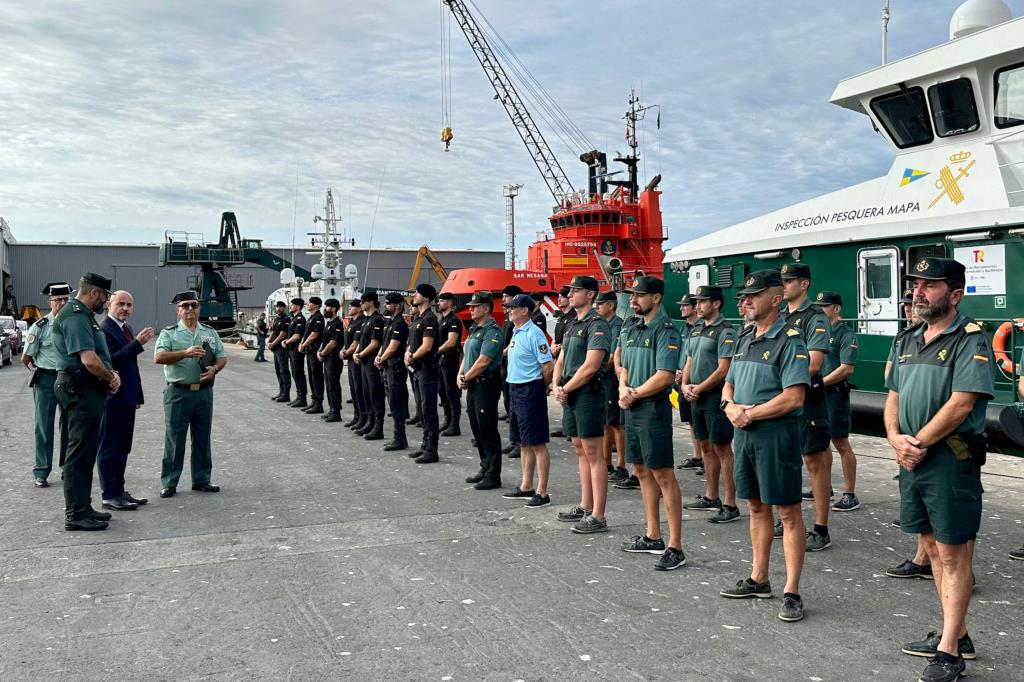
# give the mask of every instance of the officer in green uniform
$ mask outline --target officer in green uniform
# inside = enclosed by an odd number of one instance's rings
[[[608,471],[608,479],[611,484],[626,480],[629,476],[625,463],[625,437],[623,412],[619,405],[618,379],[614,360],[624,320],[616,314],[617,304],[617,295],[612,291],[600,293],[597,299],[597,311],[608,322],[611,332],[611,348],[608,360],[602,372],[601,378],[605,401],[605,426],[602,447]],[[617,452],[617,466],[612,465],[612,449]]]
[[[799,584],[806,548],[805,526],[801,513],[801,457],[798,419],[810,381],[807,352],[801,333],[781,318],[779,307],[783,299],[783,280],[777,270],[761,270],[748,275],[743,288],[745,317],[753,322],[738,338],[735,352],[722,393],[722,406],[735,429],[734,446],[735,455],[734,472],[737,496],[748,500],[753,558],[750,577],[719,593],[728,598],[770,598],[772,594],[769,578],[769,561],[773,535],[773,505],[777,505],[785,529],[783,544],[787,575],[783,601],[778,617],[787,623],[803,619],[803,603],[799,593]]]
[[[497,426],[498,422],[497,405],[502,393],[501,363],[503,343],[503,332],[492,316],[494,302],[491,293],[484,291],[474,293],[468,304],[473,323],[464,346],[463,361],[457,379],[459,388],[466,391],[467,401],[466,410],[480,459],[480,468],[477,473],[466,478],[466,482],[475,484],[475,488],[483,490],[499,488],[501,484],[501,441]]]
[[[931,658],[920,679],[929,682],[954,681],[965,672],[964,653],[973,657],[974,646],[966,630],[965,620],[973,584],[973,552],[982,512],[982,487],[979,470],[986,458],[985,416],[988,401],[994,396],[993,360],[990,342],[980,326],[958,312],[957,307],[964,295],[965,266],[953,259],[927,257],[915,263],[904,277],[912,281],[914,289],[914,310],[923,322],[901,338],[885,385],[889,390],[883,415],[888,439],[900,467],[901,527],[905,532],[918,534],[930,559],[943,614],[942,634],[905,645],[902,652]]]
[[[680,489],[674,472],[672,432],[673,413],[670,394],[678,366],[681,340],[679,331],[662,309],[665,282],[653,276],[640,276],[626,291],[630,293],[630,306],[639,319],[624,331],[620,342],[622,370],[619,375],[619,404],[625,411],[626,461],[633,464],[640,483],[647,521],[646,533],[623,545],[624,551],[662,554],[653,567],[660,571],[674,570],[686,564],[682,548],[682,512]],[[664,498],[669,531],[667,547],[661,536],[659,507]]]
[[[693,455],[677,466],[681,469],[694,469],[695,474],[699,476],[704,475],[704,464],[702,444],[695,436],[692,426],[692,403],[682,398],[681,394],[683,383],[683,372],[687,358],[687,347],[691,332],[699,320],[699,316],[697,312],[696,301],[690,294],[686,294],[678,302],[681,320],[683,324],[681,331],[682,343],[676,380],[680,393],[678,403],[680,418],[683,423],[690,425],[690,432]]]
[[[34,486],[42,488],[49,487],[47,478],[51,472],[54,441],[54,424],[58,404],[54,391],[59,357],[53,345],[53,323],[56,316],[68,301],[72,292],[71,286],[64,282],[48,283],[40,293],[48,297],[50,313],[33,324],[27,332],[27,344],[22,354],[22,363],[34,373],[31,380],[35,410],[35,465],[33,470]],[[63,465],[66,456],[68,435],[66,413],[61,408],[59,421],[60,437],[60,453],[59,464]]]
[[[564,330],[563,344],[554,369],[555,398],[563,407],[563,431],[571,438],[577,453],[581,484],[581,503],[557,515],[560,521],[575,521],[571,531],[584,534],[608,531],[605,517],[608,477],[602,449],[605,409],[601,380],[601,374],[611,350],[610,327],[593,306],[599,291],[595,277],[575,276],[570,284],[569,302],[572,308]]]
[[[165,441],[161,475],[162,489],[160,495],[164,499],[174,496],[183,469],[186,440],[191,427],[191,457],[192,491],[219,492],[220,488],[210,483],[212,468],[211,435],[213,416],[213,384],[215,375],[223,369],[226,363],[225,349],[215,329],[198,322],[199,301],[195,291],[178,293],[173,299],[179,319],[179,323],[164,328],[160,333],[155,348],[155,363],[164,365],[164,376],[167,383],[163,396],[165,423]]]
[[[116,392],[120,386],[120,377],[113,369],[104,333],[93,316],[102,312],[111,292],[111,280],[95,273],[87,273],[80,279],[78,294],[56,314],[53,324],[53,344],[58,356],[57,367],[58,373],[54,387],[55,394],[68,418],[68,451],[62,470],[65,501],[65,530],[104,530],[111,514],[93,510],[90,498],[93,472],[100,441],[101,424],[108,392]]]

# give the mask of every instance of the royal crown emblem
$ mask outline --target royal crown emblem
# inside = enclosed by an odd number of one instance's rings
[[[921,260],[916,264],[915,269],[918,272],[923,272],[929,269],[929,264],[927,260]]]
[[[754,286],[755,282],[755,278],[754,277],[750,277],[746,280],[745,285],[749,287]]]
[[[823,292],[819,292],[817,295],[817,300],[819,301],[823,300],[824,297]]]
[[[787,273],[789,270],[789,265],[784,265],[781,269],[781,273]]]
[[[949,158],[950,163],[962,163],[966,161],[971,157],[971,153],[966,151],[959,151],[961,152],[951,155]]]

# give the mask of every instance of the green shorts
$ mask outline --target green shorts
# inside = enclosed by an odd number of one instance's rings
[[[618,394],[619,382],[614,373],[610,373],[602,376],[602,385],[604,393],[605,403],[605,419],[604,424],[607,426],[619,426],[623,424],[623,411],[618,405],[619,398]]]
[[[799,418],[800,441],[802,454],[814,454],[829,450],[829,446],[831,437],[828,416],[828,412],[824,392],[819,396],[812,396],[809,392],[803,407],[803,411]]]
[[[826,395],[830,433],[831,439],[842,438],[848,438],[850,434],[851,416],[851,405],[849,392],[843,392],[829,391]]]
[[[756,422],[748,428],[736,429],[734,443],[734,474],[737,496],[749,500],[759,500],[765,504],[778,505],[801,504],[802,462],[799,446],[799,430],[797,419],[792,416],[778,419]]]
[[[692,404],[692,428],[694,438],[698,440],[709,440],[714,444],[721,445],[731,443],[734,436],[734,428],[721,408],[721,393],[713,393],[712,394],[702,395]]]
[[[901,529],[910,534],[933,533],[937,541],[949,545],[961,545],[975,538],[980,527],[983,489],[980,477],[980,469],[972,459],[957,461],[951,450],[943,444],[930,447],[926,458],[911,472],[900,468],[899,481],[901,497],[900,513]]]
[[[667,395],[662,397],[637,401],[629,410],[625,410],[625,441],[626,449],[625,458],[627,463],[640,464],[652,469],[670,468],[674,465],[672,435],[673,409]]]
[[[603,437],[605,418],[605,402],[604,393],[600,381],[593,381],[587,385],[572,392],[569,396],[568,403],[563,406],[563,431],[567,437],[592,438]]]

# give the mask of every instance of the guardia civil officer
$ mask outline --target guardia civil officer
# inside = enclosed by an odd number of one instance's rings
[[[674,471],[672,434],[673,416],[670,394],[678,367],[681,339],[679,331],[662,309],[665,282],[653,276],[641,276],[626,290],[630,295],[630,306],[640,319],[623,332],[621,357],[622,367],[619,377],[619,405],[625,412],[626,460],[634,466],[641,488],[647,522],[646,535],[634,537],[622,546],[625,551],[661,554],[653,568],[660,571],[674,570],[687,563],[682,548],[682,511],[680,490]],[[669,532],[668,545],[662,539],[660,523],[660,502],[664,499]]]
[[[466,391],[467,399],[466,410],[480,459],[480,467],[478,472],[466,478],[466,483],[473,483],[476,489],[485,490],[501,487],[501,442],[498,430],[498,412],[497,405],[501,395],[502,383],[500,370],[503,339],[503,333],[492,316],[494,301],[490,292],[479,291],[474,293],[467,305],[470,311],[472,322],[464,348],[463,364],[457,379],[459,386]]]
[[[388,292],[385,297],[385,307],[390,318],[383,336],[384,342],[374,364],[384,372],[384,379],[388,388],[387,393],[393,424],[393,439],[383,447],[384,452],[399,451],[407,448],[406,422],[408,406],[408,388],[407,383],[408,371],[403,360],[408,345],[409,327],[404,318],[405,299],[399,292]]]
[[[317,352],[321,346],[325,320],[320,310],[322,299],[317,296],[311,296],[307,304],[308,317],[302,339],[298,346],[298,350],[305,358],[311,401],[309,406],[301,410],[308,414],[324,414],[323,405],[325,385],[323,363]]]
[[[685,294],[678,302],[683,327],[681,331],[682,343],[679,361],[679,366],[676,378],[681,391],[683,379],[683,370],[687,357],[686,353],[689,336],[699,318],[695,302],[690,294]],[[692,403],[682,398],[678,403],[680,418],[683,423],[690,425],[690,433],[693,455],[682,462],[677,468],[684,469],[694,469],[698,476],[704,475],[704,465],[703,452],[700,441],[695,437],[692,427]]]
[[[341,305],[337,298],[329,298],[324,302],[325,324],[321,347],[317,352],[318,357],[323,364],[325,379],[325,391],[329,408],[326,415],[321,418],[327,423],[336,423],[341,421],[340,413],[341,407],[341,388],[340,377],[342,369],[342,363],[340,355],[344,342],[345,329],[339,314]]]
[[[734,440],[735,461],[734,468],[737,496],[747,499],[752,549],[751,576],[720,592],[726,598],[769,598],[773,596],[769,578],[769,563],[773,534],[773,505],[777,505],[784,527],[783,546],[787,574],[779,619],[789,622],[802,620],[804,613],[799,584],[806,550],[805,526],[801,512],[801,459],[798,417],[810,379],[807,354],[801,332],[782,319],[779,307],[783,300],[783,281],[778,270],[761,270],[748,275],[743,289],[745,317],[753,324],[738,337],[735,353],[722,392],[722,407],[736,430]]]
[[[441,395],[445,398],[443,402],[444,420],[440,427],[441,435],[450,436],[461,436],[460,424],[461,418],[461,391],[456,383],[461,361],[462,336],[463,324],[456,314],[455,296],[448,292],[443,292],[438,295],[438,311],[442,314],[439,320],[440,330],[439,338],[441,342],[438,351],[438,359],[441,389]]]
[[[417,379],[416,384],[420,397],[420,405],[423,433],[420,449],[411,453],[410,457],[415,455],[417,463],[431,463],[439,461],[437,449],[439,433],[437,412],[438,392],[438,374],[436,352],[438,345],[439,324],[436,316],[430,307],[437,294],[436,289],[431,284],[423,283],[417,286],[412,301],[418,313],[412,326],[405,358],[406,365]]]
[[[801,262],[783,265],[781,271],[784,287],[784,299],[787,304],[781,315],[787,323],[800,331],[809,355],[811,382],[806,392],[800,420],[803,460],[811,481],[811,490],[815,508],[815,521],[813,529],[808,532],[806,549],[810,552],[823,550],[831,546],[828,521],[831,504],[831,460],[829,444],[830,434],[825,388],[822,373],[825,359],[831,349],[830,324],[822,310],[811,302],[808,294],[811,281],[811,269]],[[775,533],[782,532],[782,525],[775,527]]]
[[[96,511],[91,505],[90,495],[93,471],[100,441],[101,424],[106,396],[120,388],[120,376],[113,370],[105,336],[93,315],[101,313],[110,295],[111,279],[90,272],[82,276],[76,296],[60,310],[53,322],[53,342],[58,358],[57,365],[58,373],[54,386],[54,392],[68,418],[68,445],[67,456],[62,468],[65,503],[65,530],[93,530],[107,529],[110,513]]]
[[[957,307],[964,295],[965,266],[952,259],[929,257],[916,262],[904,277],[914,284],[914,310],[924,323],[900,338],[886,383],[889,390],[883,414],[887,437],[900,467],[901,527],[905,532],[918,534],[930,559],[943,615],[943,626],[923,640],[905,645],[902,652],[931,658],[920,678],[926,682],[952,682],[965,672],[964,658],[974,658],[974,647],[965,625],[973,582],[973,552],[982,512],[982,487],[979,470],[986,458],[985,410],[994,393],[992,348],[981,326],[958,312]]]
[[[288,337],[288,333],[292,318],[287,314],[285,301],[277,301],[275,305],[276,315],[271,327],[270,340],[267,347],[273,352],[274,366],[279,386],[279,393],[271,399],[277,402],[290,402],[291,376],[289,364],[288,349],[283,343]]]
[[[161,330],[155,348],[155,362],[164,366],[164,377],[167,384],[163,394],[165,425],[165,440],[161,476],[161,498],[173,497],[183,469],[186,440],[191,430],[191,459],[192,491],[219,492],[219,486],[211,484],[212,460],[211,436],[213,420],[213,393],[214,377],[226,366],[226,353],[216,330],[198,321],[199,302],[195,291],[185,291],[172,298],[180,321]]]
[[[367,440],[383,440],[383,423],[385,415],[385,392],[380,370],[374,361],[382,345],[384,330],[384,320],[379,311],[379,298],[376,292],[364,292],[361,298],[364,320],[361,329],[356,351],[353,358],[359,366],[362,382],[362,397],[364,408],[368,413],[367,423],[360,429],[355,430],[356,435],[361,435]]]
[[[269,333],[269,327],[266,318],[266,314],[261,312],[255,324],[257,339],[257,351],[254,360],[256,362],[267,362],[264,356],[267,337]]]
[[[619,483],[629,478],[625,460],[625,436],[623,411],[619,405],[618,388],[618,378],[614,359],[618,350],[619,338],[622,332],[623,320],[616,314],[617,304],[617,297],[613,290],[599,294],[597,301],[597,311],[610,326],[611,348],[608,361],[602,371],[601,379],[605,402],[605,422],[602,447],[608,471],[608,479],[610,483]],[[617,453],[617,466],[612,465],[612,449]]]
[[[709,521],[715,523],[727,523],[739,519],[733,475],[733,428],[721,407],[721,394],[724,381],[731,364],[737,335],[735,329],[721,314],[724,297],[721,287],[698,286],[692,297],[697,307],[699,319],[692,329],[686,344],[686,363],[683,371],[682,398],[692,405],[692,433],[704,455],[706,475],[706,492],[695,500],[684,505],[685,509],[717,511]],[[724,502],[719,496],[719,483],[724,489]]]
[[[50,312],[31,326],[27,333],[27,344],[21,358],[23,364],[33,372],[30,382],[32,388],[35,411],[35,464],[33,470],[33,480],[36,487],[45,488],[49,486],[47,479],[51,472],[54,443],[54,430],[56,413],[59,406],[54,389],[60,359],[53,342],[54,319],[68,301],[73,290],[65,281],[46,284],[40,294],[47,296]],[[63,465],[66,456],[68,435],[66,411],[60,407],[59,426],[59,464]]]
[[[556,300],[557,310],[554,315],[556,319],[552,336],[552,344],[551,348],[552,356],[557,359],[560,352],[564,334],[564,329],[569,320],[572,313],[572,308],[569,302],[568,296],[570,291],[568,286],[565,286],[560,289]],[[560,427],[549,432],[551,437],[564,438],[565,434],[562,428]]]
[[[575,521],[571,531],[584,534],[606,532],[605,507],[607,495],[607,471],[601,447],[604,429],[605,403],[601,383],[601,373],[607,361],[611,345],[609,324],[593,308],[599,290],[596,279],[589,276],[575,276],[570,284],[570,302],[574,311],[564,330],[563,345],[554,370],[555,398],[563,407],[563,430],[572,440],[578,458],[581,486],[581,503],[557,515],[560,521]]]
[[[613,341],[613,349],[610,363],[614,371],[615,404],[621,412],[621,407],[618,406],[618,378],[622,368],[622,353],[621,338],[628,328],[638,322],[640,318],[630,309],[630,313],[623,321],[619,333],[619,341]],[[613,488],[627,490],[640,490],[640,482],[636,475],[629,473],[625,459],[625,444],[618,455],[618,462],[619,466],[614,473],[609,475],[609,481]],[[625,443],[625,436],[624,425],[625,419],[623,414],[621,419],[623,444]]]
[[[287,338],[281,344],[288,349],[290,369],[297,393],[296,399],[288,404],[289,407],[298,408],[307,408],[308,404],[306,399],[307,393],[307,386],[303,354],[299,347],[305,335],[306,327],[306,319],[302,313],[305,302],[302,298],[296,297],[291,300],[291,320],[289,325]]]
[[[357,364],[353,356],[357,350],[362,326],[366,318],[363,316],[361,308],[362,302],[359,298],[349,301],[349,312],[350,318],[345,337],[345,346],[341,355],[342,359],[347,361],[347,374],[354,412],[353,418],[343,425],[347,428],[357,430],[365,426],[368,417],[364,408],[362,397],[362,389],[361,366]]]

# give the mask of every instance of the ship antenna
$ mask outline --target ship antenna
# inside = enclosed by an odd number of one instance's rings
[[[888,25],[891,17],[890,4],[890,0],[885,0],[884,6],[882,12],[882,64],[885,65],[888,60]]]

